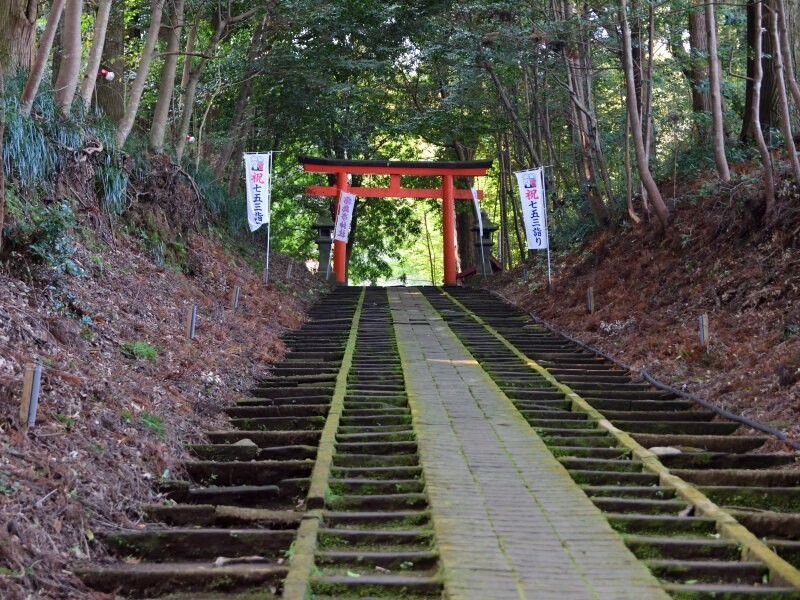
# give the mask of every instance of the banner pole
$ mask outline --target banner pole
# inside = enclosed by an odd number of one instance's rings
[[[269,284],[269,268],[270,252],[271,230],[271,219],[267,224],[267,232],[266,251],[265,270],[264,274],[265,278],[265,284]]]

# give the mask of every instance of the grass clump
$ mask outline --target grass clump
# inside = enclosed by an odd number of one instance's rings
[[[140,360],[147,360],[153,363],[158,357],[158,349],[155,347],[145,342],[136,340],[138,341],[129,341],[124,343],[121,350],[126,356]]]

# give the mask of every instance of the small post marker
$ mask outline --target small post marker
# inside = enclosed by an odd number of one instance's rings
[[[293,263],[290,263],[288,266],[286,275],[286,279],[289,280],[291,277],[293,269]]]
[[[699,322],[700,342],[703,347],[708,351],[710,343],[709,319],[707,313],[705,313],[699,317]]]
[[[587,287],[587,307],[589,314],[594,314],[595,306],[594,302],[593,289],[592,287]]]
[[[231,306],[234,311],[238,308],[240,295],[240,286],[235,286],[232,293],[231,298]]]
[[[529,273],[527,268],[524,268],[523,271],[523,283],[528,283],[529,279]]]
[[[189,307],[188,307],[186,319],[186,336],[188,340],[193,340],[195,336],[195,332],[197,316],[197,304],[193,304]]]
[[[26,366],[24,378],[22,397],[22,401],[20,409],[20,424],[25,429],[32,427],[35,423],[38,406],[42,367],[29,362]]]

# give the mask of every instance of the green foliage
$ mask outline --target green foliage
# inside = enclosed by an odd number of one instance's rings
[[[121,350],[124,354],[131,358],[153,362],[158,358],[158,349],[155,347],[145,342],[136,340],[138,341],[130,341],[126,342],[122,345]]]
[[[14,225],[6,233],[11,252],[23,256],[28,256],[48,266],[58,275],[67,274],[77,276],[85,275],[84,269],[74,261],[76,249],[74,235],[75,219],[70,205],[65,202],[47,205],[36,203],[23,205],[13,193],[9,198],[8,210],[14,221]]]
[[[96,171],[96,176],[98,184],[104,200],[104,205],[108,213],[113,216],[122,214],[127,205],[127,198],[128,174],[122,169],[112,164],[99,166]]]
[[[71,432],[73,430],[75,423],[75,419],[69,416],[57,413],[52,416],[58,422],[62,424],[67,432]]]
[[[165,426],[161,417],[153,413],[143,412],[139,419],[142,424],[149,429],[159,437],[163,438],[165,434]]]

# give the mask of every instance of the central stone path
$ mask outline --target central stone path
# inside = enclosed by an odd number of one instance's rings
[[[452,600],[559,599],[657,600],[669,598],[643,564],[638,562],[604,518],[501,391],[468,352],[420,292],[412,288],[388,288],[389,297],[439,549],[448,597]]]

